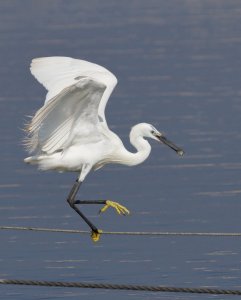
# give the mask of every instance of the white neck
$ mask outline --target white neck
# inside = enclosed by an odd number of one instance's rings
[[[130,152],[124,148],[121,150],[120,155],[120,163],[123,164],[130,166],[136,165],[141,163],[147,159],[151,151],[151,147],[148,141],[143,138],[143,135],[133,127],[130,133],[130,142],[137,150],[137,152],[135,153]]]

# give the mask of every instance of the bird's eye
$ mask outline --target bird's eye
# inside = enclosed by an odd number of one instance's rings
[[[155,134],[155,131],[153,130],[150,131],[152,132],[150,133]]]

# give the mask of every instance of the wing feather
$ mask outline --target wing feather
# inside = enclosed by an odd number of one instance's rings
[[[50,153],[61,149],[62,151],[61,147],[67,139],[72,126],[72,118],[69,118],[66,120],[55,129],[48,139],[44,141],[44,146],[43,144],[42,151],[45,152]]]
[[[110,71],[103,67],[93,63],[88,62],[83,60],[75,59],[68,57],[44,57],[40,58],[33,59],[30,68],[31,72],[34,76],[48,91],[45,102],[46,103],[57,95],[66,88],[76,83],[76,79],[77,80],[83,76],[91,78],[96,81],[103,83],[106,87],[99,105],[98,112],[102,125],[108,128],[105,117],[105,108],[108,100],[111,94],[117,83],[117,79]]]
[[[44,152],[49,154],[59,150],[63,150],[68,146],[75,142],[79,142],[89,136],[95,138],[99,134],[98,127],[99,126],[98,111],[99,104],[101,100],[106,87],[103,83],[99,82],[87,77],[82,77],[78,82],[65,89],[49,101],[41,108],[37,112],[31,121],[27,128],[29,136],[26,144],[29,152],[37,151],[38,152]]]

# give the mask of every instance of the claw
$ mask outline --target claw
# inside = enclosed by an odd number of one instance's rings
[[[102,230],[98,230],[98,232],[94,231],[91,232],[91,237],[93,242],[98,242],[100,238],[101,233],[103,233],[103,231]]]
[[[117,213],[120,215],[128,215],[130,212],[127,208],[123,206],[118,203],[113,201],[107,200],[105,205],[104,207],[100,209],[99,213],[102,213],[106,211],[109,207],[114,207],[112,208],[116,209]]]

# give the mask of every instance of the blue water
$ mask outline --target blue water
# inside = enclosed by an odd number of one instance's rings
[[[182,159],[165,147],[153,142],[151,155],[146,162],[137,167],[109,166],[88,176],[78,197],[82,199],[112,199],[120,202],[131,210],[131,217],[119,217],[112,210],[98,217],[99,206],[84,207],[83,210],[96,225],[104,230],[119,231],[224,232],[241,232],[240,212],[241,206],[241,143],[240,124],[241,102],[241,18],[241,2],[236,0],[191,1],[187,0],[75,1],[45,0],[41,1],[15,0],[2,0],[0,4],[0,145],[1,168],[0,173],[0,226],[27,226],[85,230],[89,229],[68,206],[65,199],[75,179],[75,174],[42,173],[22,162],[27,155],[21,144],[24,124],[42,104],[46,92],[29,73],[29,64],[32,58],[41,56],[62,55],[89,60],[105,66],[115,74],[119,81],[106,110],[107,119],[111,129],[119,135],[130,150],[128,136],[130,127],[139,122],[149,122],[165,133],[171,140],[185,149],[186,154]],[[88,235],[58,233],[9,231],[1,230],[0,235],[0,278],[20,279],[105,282],[193,287],[203,286],[233,289],[241,289],[241,238],[223,237],[183,237],[103,236],[95,245]],[[2,285],[0,289],[0,298],[25,300],[50,299],[143,299],[233,299],[233,296],[220,296],[56,288],[13,286]]]

